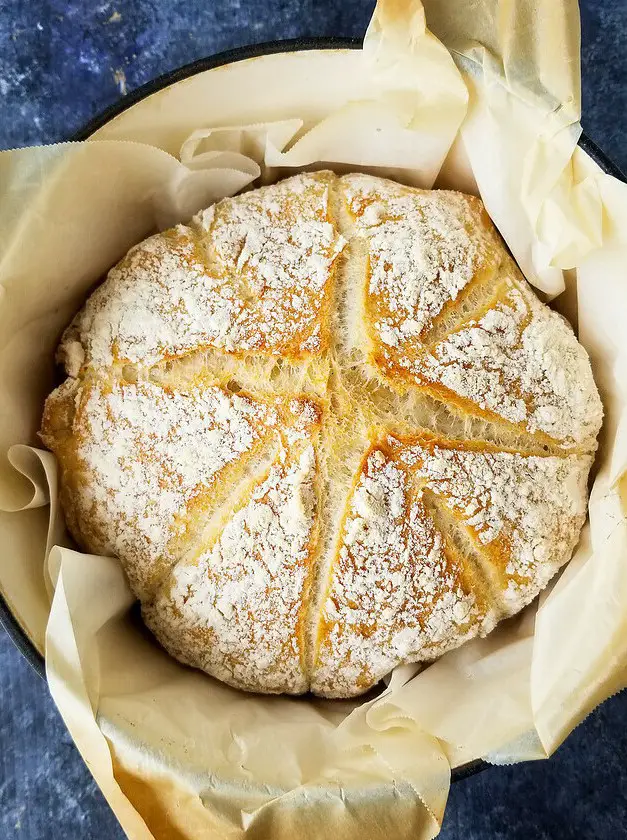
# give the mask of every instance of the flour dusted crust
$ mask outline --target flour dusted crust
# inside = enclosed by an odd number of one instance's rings
[[[308,687],[305,657],[306,615],[305,602],[310,590],[317,531],[315,508],[316,458],[314,444],[316,428],[292,437],[291,445],[280,447],[276,457],[265,474],[246,489],[229,518],[197,555],[177,565],[157,597],[144,612],[147,623],[183,661],[206,670],[228,683],[251,690],[305,692]]]
[[[409,467],[416,482],[449,512],[473,542],[489,587],[502,615],[512,615],[525,606],[550,579],[574,549],[586,515],[586,481],[592,461],[592,455],[573,454],[557,456],[522,455],[516,452],[500,450],[484,442],[478,450],[474,443],[446,441],[424,434],[414,442],[390,441],[402,463]]]
[[[369,259],[365,309],[373,360],[393,379],[404,375],[428,392],[473,414],[515,425],[542,441],[593,449],[599,427],[600,407],[586,351],[574,338],[571,327],[535,297],[500,240],[479,199],[445,191],[427,192],[400,187],[362,174],[346,178],[346,195],[356,232],[368,241]]]
[[[431,659],[482,631],[487,632],[494,626],[497,615],[486,600],[472,567],[465,564],[449,537],[437,527],[423,493],[401,461],[390,452],[390,447],[377,447],[366,458],[354,490],[350,497],[339,543],[339,551],[323,606],[319,630],[316,664],[312,677],[312,690],[327,696],[343,696],[354,692],[354,686],[367,689],[388,673],[397,663]]]
[[[218,387],[194,388],[172,392],[146,382],[135,383],[91,381],[65,390],[57,396],[71,402],[73,416],[71,437],[58,443],[58,456],[67,464],[73,480],[64,482],[64,498],[80,528],[80,539],[96,553],[120,556],[134,588],[141,596],[148,596],[164,571],[178,559],[178,543],[194,528],[197,517],[202,517],[207,499],[216,497],[216,483],[233,479],[279,421],[275,408],[247,396],[231,394]]]
[[[452,192],[415,190],[373,176],[305,174],[217,203],[190,222],[140,243],[114,268],[67,329],[58,352],[69,376],[46,402],[41,435],[60,460],[62,502],[69,528],[84,550],[119,556],[154,636],[177,658],[237,687],[254,691],[348,697],[367,691],[400,662],[427,662],[490,629],[528,604],[572,554],[586,515],[587,479],[603,414],[587,356],[568,325],[531,293],[478,199]]]
[[[95,366],[124,362],[151,365],[164,358],[176,358],[209,345],[230,352],[256,351],[302,358],[328,344],[325,315],[328,310],[335,260],[344,243],[329,217],[328,191],[331,175],[324,173],[314,178],[299,178],[277,184],[271,191],[252,192],[234,199],[227,199],[198,215],[188,226],[182,225],[140,243],[110,272],[107,281],[94,292],[64,338],[59,353],[74,376],[84,363]]]

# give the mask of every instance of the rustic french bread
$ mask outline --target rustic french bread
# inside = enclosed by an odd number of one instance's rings
[[[321,172],[297,176],[216,204],[185,224],[139,243],[111,272],[67,329],[58,352],[68,378],[46,401],[41,437],[61,463],[61,501],[71,534],[85,551],[118,556],[141,603],[145,621],[162,645],[177,658],[243,690],[348,697],[370,689],[398,663],[428,661],[489,630],[530,602],[572,554],[586,516],[588,475],[603,414],[587,355],[564,320],[535,298],[477,198],[451,192],[417,190],[367,175]]]

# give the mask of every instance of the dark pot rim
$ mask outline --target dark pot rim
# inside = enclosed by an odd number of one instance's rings
[[[232,63],[271,54],[313,50],[361,49],[362,43],[361,39],[326,37],[314,37],[272,41],[239,47],[200,59],[163,74],[135,89],[116,102],[99,113],[69,139],[73,141],[84,141],[113,119],[142,100],[176,83],[199,73]],[[40,677],[45,679],[45,661],[10,610],[0,592],[0,622],[18,649]],[[604,172],[625,182],[625,175],[586,134],[582,133],[578,144],[597,164]],[[452,782],[460,781],[486,769],[491,765],[480,759],[452,770]]]

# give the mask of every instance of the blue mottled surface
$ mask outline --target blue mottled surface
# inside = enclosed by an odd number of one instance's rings
[[[121,0],[117,2],[66,2],[55,0],[0,0],[0,148],[66,139],[96,113],[129,90],[166,71],[203,56],[243,44],[300,36],[362,36],[374,4],[368,0],[159,0]],[[627,693],[613,698],[592,714],[550,761],[507,768],[493,768],[453,787],[441,837],[450,840],[614,840],[627,837]],[[75,749],[42,683],[0,630],[0,840],[121,840],[123,835]],[[582,4],[584,100],[584,127],[606,152],[627,172],[627,0],[586,0]]]

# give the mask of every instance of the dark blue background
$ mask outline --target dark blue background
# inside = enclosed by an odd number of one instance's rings
[[[65,140],[106,105],[159,74],[193,60],[235,46],[281,38],[304,36],[362,36],[374,5],[370,0],[133,0],[102,2],[53,0],[0,0],[0,148]],[[627,767],[626,694],[616,696],[591,715],[550,761],[508,768],[493,768],[453,787],[441,838],[461,840],[603,840],[627,837]],[[66,732],[43,684],[0,630],[0,840],[119,840],[123,835]],[[584,129],[627,172],[627,0],[583,0],[582,5],[583,51]]]

